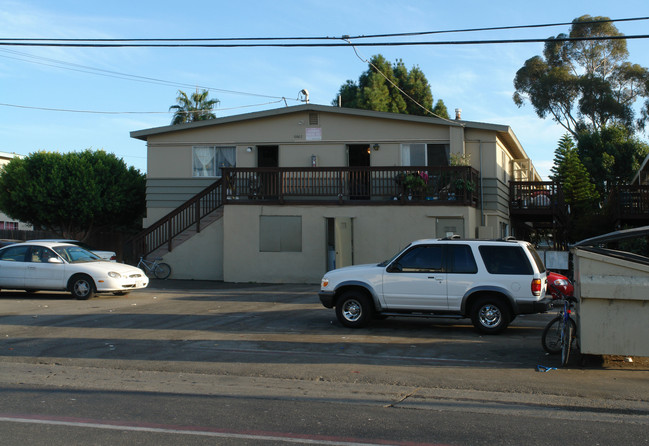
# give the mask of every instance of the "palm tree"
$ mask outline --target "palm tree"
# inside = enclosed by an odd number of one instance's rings
[[[214,119],[217,117],[212,112],[215,105],[221,102],[217,99],[206,99],[210,91],[204,90],[199,93],[198,90],[189,97],[185,92],[178,90],[177,105],[170,106],[169,110],[175,110],[171,124],[174,125],[203,120]]]

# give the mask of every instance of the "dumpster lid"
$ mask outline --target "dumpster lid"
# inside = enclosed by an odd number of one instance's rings
[[[572,247],[582,247],[593,246],[629,238],[640,237],[649,235],[649,226],[644,226],[642,227],[616,231],[582,240],[572,245]]]
[[[616,231],[602,235],[586,239],[571,245],[572,248],[577,248],[621,259],[643,264],[649,265],[649,257],[631,252],[616,250],[603,247],[604,244],[621,240],[645,236],[649,236],[649,225],[641,227]]]

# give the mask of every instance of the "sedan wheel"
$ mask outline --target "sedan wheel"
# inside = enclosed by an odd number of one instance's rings
[[[85,300],[89,299],[94,296],[95,292],[95,288],[93,280],[89,277],[84,275],[85,276],[76,276],[72,278],[71,283],[70,289],[71,293],[76,299],[81,300]]]

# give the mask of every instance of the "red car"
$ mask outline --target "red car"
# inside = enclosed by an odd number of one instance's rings
[[[566,276],[553,272],[549,271],[547,273],[547,279],[548,285],[547,290],[547,294],[551,294],[553,299],[560,299],[561,297],[551,285],[559,289],[563,294],[568,296],[572,296],[574,292],[574,286]]]

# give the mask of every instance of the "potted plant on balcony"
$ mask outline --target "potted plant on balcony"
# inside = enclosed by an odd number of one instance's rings
[[[407,174],[403,182],[405,188],[409,199],[413,197],[420,198],[424,196],[426,189],[427,182],[426,184],[427,173],[424,177],[425,171],[420,174]]]
[[[470,195],[475,189],[475,183],[471,180],[466,180],[459,177],[455,182],[455,187],[457,194],[461,196],[465,196],[465,193]]]

